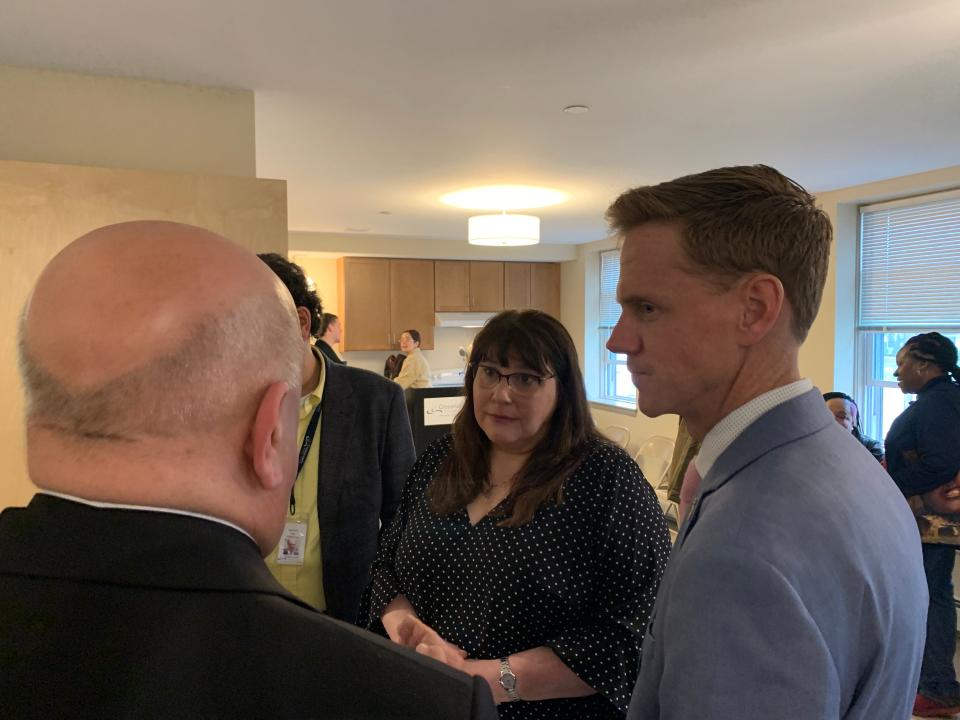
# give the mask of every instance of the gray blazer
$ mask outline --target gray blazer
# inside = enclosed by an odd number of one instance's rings
[[[376,553],[381,524],[386,528],[396,512],[407,475],[415,459],[415,451],[402,389],[397,384],[369,371],[327,362],[322,404],[318,490],[318,505],[324,591],[328,615],[354,624],[357,620],[362,596],[370,578],[370,566]]]
[[[702,482],[702,494],[679,533],[643,643],[640,674],[627,717],[633,720],[735,720],[770,717],[779,720],[902,720],[909,717],[916,691],[924,642],[927,594],[917,527],[901,494],[883,469],[852,435],[834,422],[817,388],[776,407],[757,420],[723,452]]]

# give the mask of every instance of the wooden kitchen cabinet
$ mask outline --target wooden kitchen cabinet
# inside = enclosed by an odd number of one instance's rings
[[[525,309],[531,307],[530,294],[530,269],[531,263],[507,262],[504,265],[504,304],[506,308],[515,309]]]
[[[532,263],[530,273],[530,306],[547,313],[559,320],[561,309],[561,267],[559,263]]]
[[[487,312],[498,311],[504,309],[504,280],[503,273],[504,263],[483,261],[439,261],[434,261],[435,273],[435,311],[440,312]]]
[[[421,335],[421,350],[432,350],[434,346],[434,328],[435,324],[434,309],[434,260],[390,260],[390,312],[392,339],[391,349],[399,349],[399,337],[406,329],[417,329]]]
[[[470,263],[466,261],[439,261],[434,261],[435,287],[435,312],[470,311]]]
[[[491,312],[504,309],[504,263],[500,262],[470,261],[470,310]]]
[[[560,316],[560,265],[556,263],[517,263],[509,262],[504,264],[504,302],[506,307],[516,309],[534,308],[545,312],[556,318]]]
[[[374,350],[399,350],[398,337],[404,330],[412,328],[421,332],[421,349],[432,350],[434,346],[434,319],[433,315],[434,279],[433,260],[399,260],[372,258],[343,257],[338,260],[339,290],[339,305],[343,330],[341,345],[343,351]]]

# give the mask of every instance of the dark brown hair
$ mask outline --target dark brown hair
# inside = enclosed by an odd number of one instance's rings
[[[432,510],[440,515],[461,511],[482,492],[488,480],[490,441],[477,423],[474,412],[473,385],[478,363],[488,361],[504,366],[514,359],[540,375],[554,375],[557,386],[557,402],[546,433],[515,478],[503,525],[514,527],[529,523],[538,508],[548,502],[561,503],[563,484],[583,460],[592,444],[602,440],[594,425],[589,409],[575,347],[569,334],[562,324],[548,314],[536,310],[514,311],[503,311],[490,319],[474,340],[465,377],[465,403],[452,425],[453,447],[429,487],[428,494]]]
[[[683,177],[656,185],[638,187],[624,193],[608,208],[607,218],[613,230],[623,235],[648,222],[675,221],[680,225],[683,249],[693,272],[706,275],[721,288],[728,289],[740,277],[753,272],[768,272],[780,280],[792,308],[792,331],[797,340],[804,340],[817,314],[826,280],[832,229],[829,219],[803,187],[767,165],[721,168]]]

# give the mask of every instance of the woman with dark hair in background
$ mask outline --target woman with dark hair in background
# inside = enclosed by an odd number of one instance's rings
[[[928,494],[953,482],[960,469],[960,373],[956,345],[939,333],[934,332],[914,336],[907,341],[897,354],[895,375],[904,394],[916,394],[917,398],[893,423],[885,441],[888,470],[905,497]],[[954,605],[952,575],[955,559],[955,546],[924,542],[922,548],[929,593],[927,635],[914,714],[923,717],[948,717],[960,712],[960,691],[953,664],[956,645],[956,613]]]
[[[859,410],[858,406],[851,396],[841,392],[834,391],[823,394],[823,398],[826,402],[828,408],[834,416],[836,422],[847,430],[880,462],[884,462],[884,450],[882,445],[877,441],[863,435]]]
[[[408,478],[399,514],[384,533],[372,573],[370,625],[394,640],[488,681],[503,718],[624,718],[636,678],[641,641],[670,548],[667,530],[656,496],[633,460],[596,431],[589,410],[574,345],[564,326],[544,312],[506,311],[492,318],[475,338],[465,377],[465,403],[448,436],[434,443],[421,455]]]
[[[409,329],[400,334],[399,341],[400,348],[405,357],[402,363],[399,374],[393,379],[405,389],[410,388],[422,388],[431,386],[430,368],[420,349],[421,335],[417,329]]]

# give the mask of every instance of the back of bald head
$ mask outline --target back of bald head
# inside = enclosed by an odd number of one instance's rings
[[[280,381],[299,388],[301,350],[296,313],[288,292],[252,253],[224,238],[201,228],[171,222],[143,221],[113,225],[95,230],[70,244],[50,262],[41,275],[22,316],[19,342],[21,373],[27,395],[27,427],[48,429],[67,439],[98,444],[216,434],[251,422],[264,387]]]

